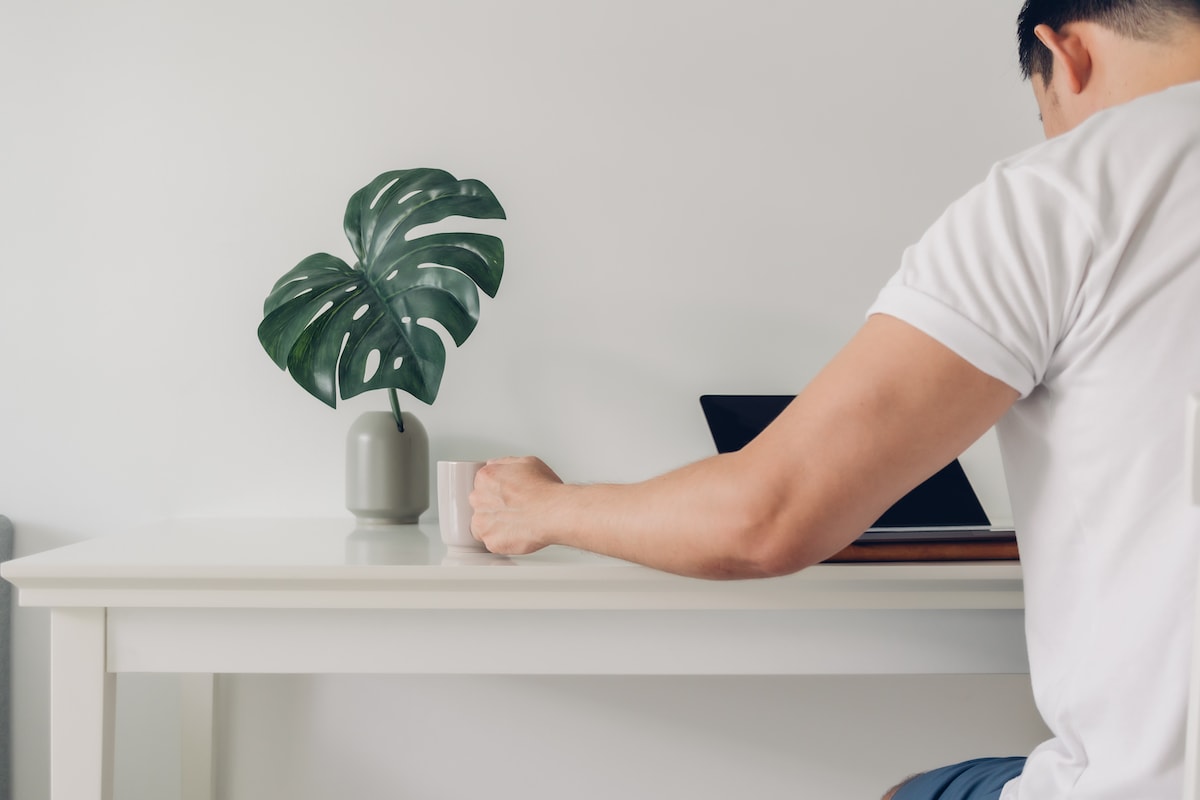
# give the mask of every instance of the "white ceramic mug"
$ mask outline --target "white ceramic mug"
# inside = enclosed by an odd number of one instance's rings
[[[448,547],[452,549],[486,552],[486,547],[471,534],[472,508],[469,501],[470,494],[473,489],[476,475],[486,462],[480,461],[439,461],[437,465],[438,471],[438,512],[441,537]]]

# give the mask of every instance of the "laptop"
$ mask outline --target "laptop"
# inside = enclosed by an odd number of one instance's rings
[[[858,542],[950,542],[1015,541],[1014,529],[993,526],[959,461],[956,459],[896,502],[859,538]],[[774,420],[793,399],[794,395],[705,395],[699,398],[718,453],[736,452],[754,438]]]

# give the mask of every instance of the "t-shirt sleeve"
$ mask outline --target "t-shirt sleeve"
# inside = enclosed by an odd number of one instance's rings
[[[975,367],[1014,388],[1024,398],[1046,377],[1056,346],[1069,325],[1080,282],[1090,256],[1094,233],[1065,193],[1030,169],[996,166],[986,180],[953,204],[919,241],[904,252],[900,269],[882,290],[867,314],[887,314],[913,325],[957,353]]]

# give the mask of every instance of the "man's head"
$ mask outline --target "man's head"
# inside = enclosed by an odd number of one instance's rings
[[[1018,50],[1022,73],[1032,82],[1048,137],[1070,130],[1096,111],[1176,83],[1200,79],[1200,0],[1027,0],[1018,18]]]

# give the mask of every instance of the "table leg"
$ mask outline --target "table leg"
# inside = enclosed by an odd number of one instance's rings
[[[106,670],[106,608],[56,608],[51,611],[50,708],[50,800],[111,800],[114,728],[115,676]]]
[[[208,673],[197,673],[180,675],[181,707],[181,760],[182,800],[214,800],[213,764],[214,728],[213,721],[215,676]]]

